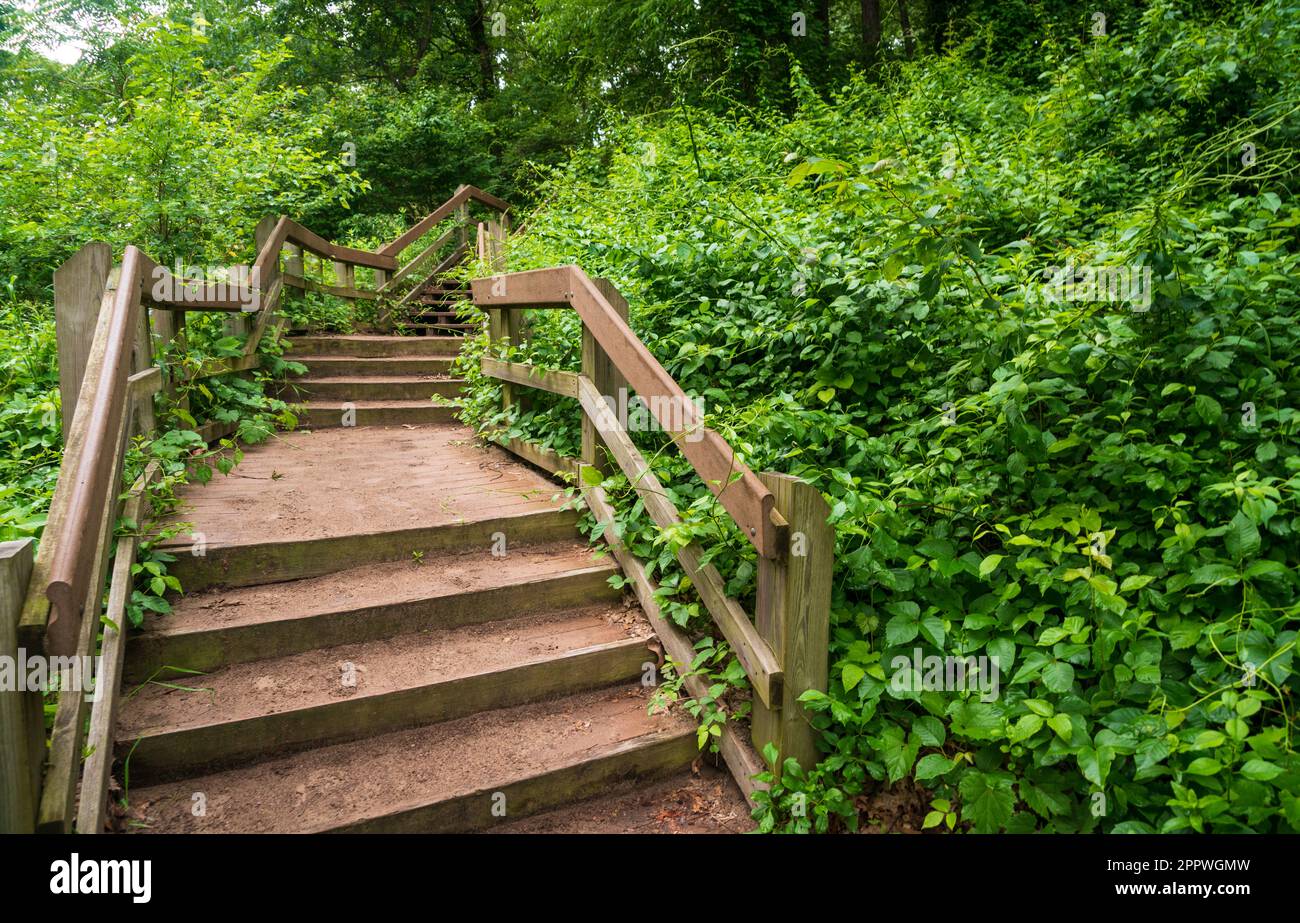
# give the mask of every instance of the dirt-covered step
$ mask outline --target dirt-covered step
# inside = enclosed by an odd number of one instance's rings
[[[430,376],[339,376],[326,378],[301,378],[290,381],[281,390],[280,398],[292,403],[316,401],[343,402],[347,401],[404,400],[428,400],[433,395],[451,398],[460,395],[465,380]]]
[[[340,355],[291,355],[287,358],[305,365],[308,370],[305,377],[315,378],[345,376],[450,376],[453,357],[448,355],[376,357],[359,357]],[[428,338],[412,337],[401,338],[413,342],[424,342]]]
[[[657,782],[625,788],[492,827],[490,832],[504,834],[649,834],[746,833],[756,829],[748,803],[728,772],[699,758],[691,767]]]
[[[457,351],[452,344],[443,343],[433,344],[404,336],[360,335],[308,335],[290,337],[287,341],[292,348],[286,358],[301,362],[300,356],[345,356],[357,358],[371,358],[454,355]]]
[[[528,545],[527,534],[499,520],[496,530],[480,535],[476,549],[455,554],[423,552],[415,559],[409,550],[403,560],[347,568],[311,578],[189,593],[177,599],[169,615],[150,613],[128,644],[124,675],[131,686],[153,677],[183,682],[184,670],[211,671],[222,666],[302,653],[319,648],[395,637],[402,634],[472,625],[533,613],[617,602],[620,593],[608,581],[618,570],[608,557],[598,557],[578,538]],[[499,537],[512,535],[503,557],[492,552],[501,548]],[[571,537],[575,531],[571,519],[563,527]]]
[[[680,712],[648,715],[649,692],[638,682],[304,751],[221,772],[131,789],[126,830],[143,832],[461,832],[487,829],[562,804],[604,793],[619,785],[641,785],[670,775],[689,765],[698,753],[694,721]]]
[[[246,447],[243,462],[227,476],[218,475],[205,485],[193,485],[182,494],[183,504],[163,525],[176,533],[159,545],[177,559],[167,566],[188,594],[215,585],[242,586],[314,576],[370,563],[403,560],[469,548],[488,549],[498,532],[509,546],[574,538],[577,513],[567,508],[557,485],[497,447],[484,444],[466,426],[340,427],[280,434],[262,444]]]
[[[308,428],[349,427],[395,425],[422,425],[454,423],[458,406],[432,403],[428,398],[421,400],[362,400],[348,401],[314,400],[302,406],[298,415],[299,425]]]
[[[117,739],[118,759],[130,756],[131,776],[138,784],[232,766],[292,749],[338,742],[635,680],[655,658],[648,645],[652,631],[638,611],[615,604],[534,615],[315,650],[291,656],[227,666],[201,676],[183,675],[131,689],[119,716]]]

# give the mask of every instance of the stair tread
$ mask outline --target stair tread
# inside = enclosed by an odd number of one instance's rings
[[[262,444],[245,447],[242,463],[227,477],[215,476],[209,483],[187,485],[179,494],[185,504],[168,518],[167,523],[190,523],[185,532],[163,543],[163,547],[190,555],[194,534],[201,534],[208,546],[242,546],[401,531],[561,509],[557,485],[501,449],[480,443],[470,428],[455,423],[434,423],[411,427],[398,425],[344,427],[282,433]]]
[[[497,672],[541,661],[555,660],[595,646],[618,644],[638,646],[651,631],[637,609],[632,617],[620,604],[541,613],[446,629],[438,629],[311,651],[299,654],[226,666],[202,676],[162,676],[170,685],[146,684],[124,702],[118,722],[118,738],[125,741],[204,726],[218,725],[330,704],[352,697],[376,697],[483,673]],[[355,685],[343,686],[341,664],[354,665]]]
[[[428,398],[422,399],[358,399],[347,401],[331,399],[301,401],[302,406],[324,410],[336,409],[341,411],[346,403],[359,410],[368,409],[411,408],[442,408],[458,406],[453,398],[443,398],[441,403],[436,404]]]
[[[670,740],[684,742],[694,739],[694,723],[680,712],[647,715],[648,692],[637,683],[479,714],[446,722],[304,751],[289,756],[198,777],[130,789],[131,811],[141,826],[127,828],[142,832],[310,832],[344,828],[459,797],[483,798],[485,807],[495,793],[509,785],[601,757]],[[203,793],[206,810],[201,817],[193,814],[195,792]]]
[[[726,771],[701,762],[660,781],[568,804],[531,816],[492,827],[488,832],[497,834],[637,834],[749,833],[757,828],[745,798]]]
[[[464,384],[465,379],[457,378],[442,374],[411,374],[409,375],[386,375],[382,376],[348,375],[321,377],[304,376],[291,379],[287,384],[292,385],[320,384],[327,385],[368,384],[416,384],[428,382],[436,382]]]
[[[147,613],[140,634],[150,636],[189,634],[370,607],[374,607],[515,585],[533,580],[595,569],[615,573],[611,558],[597,556],[584,542],[578,540],[511,547],[504,558],[492,556],[488,548],[446,555],[417,564],[410,560],[366,565],[319,576],[268,584],[211,589],[179,597],[168,615]],[[545,599],[538,599],[538,607],[545,606]]]
[[[455,357],[451,355],[361,356],[354,356],[338,354],[329,355],[289,355],[289,359],[309,366],[325,364],[356,363],[374,364],[378,366],[412,364],[433,362],[449,364]],[[418,342],[423,338],[407,337]]]

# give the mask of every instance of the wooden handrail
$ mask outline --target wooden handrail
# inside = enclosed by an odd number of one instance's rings
[[[484,192],[476,187],[466,185],[461,187],[448,200],[397,238],[377,251],[380,255],[394,257],[415,241],[453,213],[456,209],[472,200],[480,202],[504,215],[509,212],[511,206],[503,200]]]
[[[475,279],[470,282],[474,300],[481,308],[514,307],[573,308],[602,349],[636,392],[647,401],[651,412],[762,557],[771,558],[778,556],[778,530],[772,520],[773,495],[718,434],[705,426],[685,392],[645,346],[586,273],[574,265]],[[662,418],[655,410],[666,405],[674,409],[679,418]]]
[[[72,464],[61,466],[55,494],[63,501],[55,537],[48,559],[46,595],[52,607],[46,628],[46,652],[56,656],[74,655],[91,574],[93,556],[87,550],[96,543],[110,478],[117,476],[116,448],[114,444],[126,405],[128,369],[136,316],[140,303],[140,250],[129,246],[125,251],[119,281],[110,306],[98,328],[78,400],[70,444],[64,449]]]
[[[604,471],[599,443],[627,477],[652,521],[662,529],[673,529],[683,520],[608,402],[617,389],[632,388],[759,553],[755,619],[751,620],[738,601],[727,595],[723,578],[694,542],[676,550],[676,558],[747,675],[754,692],[751,738],[759,750],[772,743],[778,753],[773,769],[792,756],[807,768],[817,761],[815,734],[798,699],[808,689],[826,690],[833,537],[826,501],[815,488],[795,478],[768,472],[759,477],[740,461],[720,435],[706,427],[701,413],[628,325],[625,301],[607,280],[592,280],[576,265],[475,278],[470,284],[475,304],[491,313],[490,340],[516,339],[527,327],[520,315],[525,308],[573,309],[582,321],[582,373],[574,374],[486,356],[480,359],[481,372],[500,381],[506,410],[516,399],[511,388],[521,386],[578,398],[583,411],[583,449],[577,477],[585,498],[664,644],[681,670],[688,669],[694,655],[687,641],[661,618],[645,569],[612,533],[615,513],[605,494],[581,475],[584,464]],[[720,742],[723,756],[747,797],[752,797],[757,759],[727,726]],[[544,458],[532,444],[509,438],[501,443],[516,454],[553,471],[571,470],[575,460]],[[489,268],[501,268],[502,253],[479,226],[479,257]],[[665,399],[672,414],[659,412]]]

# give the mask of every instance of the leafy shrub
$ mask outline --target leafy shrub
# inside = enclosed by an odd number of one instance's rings
[[[1135,832],[1300,830],[1300,760],[1295,753],[1300,363],[1295,134],[1300,127],[1299,20],[1293,3],[1272,0],[1219,23],[1186,2],[1151,3],[1132,33],[1064,49],[1040,91],[1016,90],[956,59],[909,69],[895,91],[857,83],[826,103],[801,86],[802,110],[789,122],[731,121],[692,111],[623,126],[603,150],[578,154],[542,191],[547,203],[511,248],[511,270],[573,262],[615,280],[632,304],[632,326],[687,391],[705,397],[710,421],[755,470],[776,469],[809,479],[829,498],[837,539],[828,691],[806,697],[825,755],[816,767],[784,766],[760,815],[766,830],[856,827],[858,794],[908,778],[929,788],[959,829]],[[637,434],[686,521],[683,535],[703,538],[735,594],[752,603],[753,554],[665,440]],[[579,417],[572,403],[538,393],[527,412],[501,415],[494,385],[475,371],[481,344],[467,355],[468,418],[574,455]],[[1151,271],[1150,309],[1108,302],[1055,302],[1044,296],[1043,270],[1069,264]],[[973,691],[898,689],[896,658],[923,655],[997,657],[1002,687],[992,702]],[[564,312],[534,312],[535,338],[516,355],[550,368],[578,368],[576,318]],[[660,534],[616,478],[627,537],[673,587],[670,547],[683,536]],[[1258,161],[1241,160],[1247,140],[1258,146]]]

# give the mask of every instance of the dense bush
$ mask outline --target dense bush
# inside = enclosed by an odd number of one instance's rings
[[[829,692],[807,697],[826,755],[816,767],[787,767],[761,815],[765,828],[857,825],[856,795],[910,778],[954,805],[970,830],[1300,830],[1300,760],[1294,751],[1300,458],[1299,205],[1295,199],[1300,11],[1284,0],[1260,4],[1228,24],[1173,0],[1150,5],[1132,31],[1063,50],[1040,90],[1025,93],[954,58],[905,69],[892,90],[857,83],[827,103],[798,86],[803,106],[790,122],[730,121],[694,112],[627,126],[600,151],[579,155],[542,190],[549,201],[511,248],[511,270],[573,262],[616,281],[632,303],[632,325],[685,389],[706,399],[710,421],[755,469],[785,470],[814,482],[831,501],[837,537]],[[659,571],[671,615],[698,627],[699,610],[671,564],[671,544],[701,537],[741,598],[752,599],[752,555],[678,456],[669,449],[652,457],[689,525],[668,536],[651,527],[620,481],[629,540]],[[578,414],[572,403],[538,393],[528,413],[503,419],[493,384],[475,374],[472,350],[470,418],[575,455]],[[967,691],[902,691],[891,685],[894,657],[924,654],[997,656],[1002,686],[994,702]],[[1067,265],[1151,270],[1151,304],[1050,300],[1042,272]],[[576,318],[561,312],[535,312],[535,339],[520,355],[548,367],[578,368]]]

